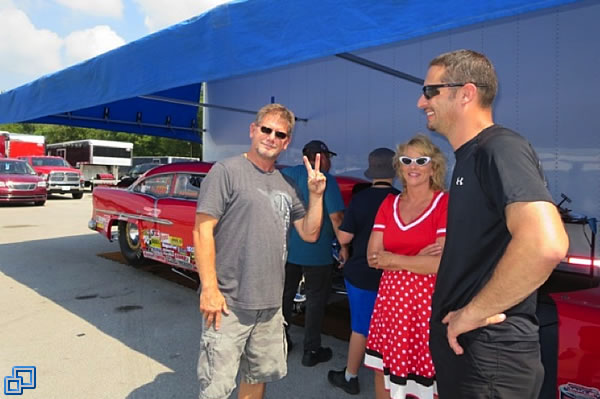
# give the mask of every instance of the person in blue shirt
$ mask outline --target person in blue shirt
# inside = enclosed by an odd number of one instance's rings
[[[313,165],[317,154],[320,154],[321,163],[320,168],[327,178],[327,183],[323,199],[323,221],[318,240],[314,243],[308,243],[302,240],[295,229],[291,229],[290,234],[288,254],[285,272],[285,281],[283,299],[283,314],[287,324],[286,331],[289,351],[293,345],[288,333],[293,311],[294,299],[300,280],[304,274],[306,302],[305,309],[304,351],[302,359],[302,366],[311,367],[321,362],[326,362],[332,358],[332,349],[321,346],[321,330],[326,306],[331,289],[332,274],[335,262],[332,253],[332,243],[343,220],[344,204],[339,187],[334,177],[327,173],[331,166],[331,158],[337,154],[329,150],[326,144],[318,140],[312,140],[304,146],[303,153]],[[282,173],[292,179],[299,188],[303,198],[308,198],[306,167],[299,165],[283,169]]]

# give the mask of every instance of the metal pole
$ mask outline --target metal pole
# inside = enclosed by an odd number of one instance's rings
[[[358,56],[348,53],[340,53],[335,55],[338,57],[350,61],[387,74],[412,82],[413,82],[423,86],[424,80],[415,76],[399,71]]]

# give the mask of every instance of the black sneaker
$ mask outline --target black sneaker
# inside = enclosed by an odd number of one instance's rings
[[[351,378],[349,382],[346,380],[345,375],[346,367],[340,371],[330,370],[328,373],[328,381],[334,386],[339,388],[343,390],[347,393],[353,395],[357,395],[360,391],[358,377]]]
[[[315,351],[305,350],[302,359],[302,365],[308,367],[312,367],[319,363],[329,361],[332,357],[332,351],[330,348],[320,347]]]

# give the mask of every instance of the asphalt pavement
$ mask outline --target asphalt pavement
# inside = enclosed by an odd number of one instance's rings
[[[196,373],[200,320],[197,295],[194,290],[142,270],[97,255],[119,251],[118,245],[89,230],[87,224],[91,214],[91,195],[87,192],[82,200],[58,196],[49,200],[44,207],[0,205],[0,378],[0,398],[16,397],[5,395],[6,376],[12,390],[18,382],[27,385],[30,374],[16,382],[14,366],[32,366],[36,368],[35,388],[23,388],[21,398],[60,399],[135,399],[198,398]],[[288,376],[282,380],[268,385],[265,397],[269,399],[287,398],[291,399],[368,398],[373,397],[372,371],[362,369],[360,375],[361,393],[353,397],[329,385],[326,376],[329,368],[341,369],[345,364],[347,342],[324,334],[323,344],[332,348],[334,355],[332,361],[309,368],[300,365],[302,328],[294,325],[291,335],[297,345],[288,357]],[[238,397],[235,391],[230,398]]]

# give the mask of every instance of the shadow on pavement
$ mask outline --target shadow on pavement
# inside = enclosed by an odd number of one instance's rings
[[[152,274],[95,256],[99,252],[114,251],[115,247],[98,235],[80,235],[75,236],[0,245],[0,271],[86,321],[104,333],[118,340],[128,347],[153,359],[174,372],[160,374],[156,380],[131,392],[130,398],[197,398],[196,368],[200,320],[197,295],[194,290],[165,281]],[[90,338],[81,332],[77,339]],[[67,336],[65,340],[74,339]]]
[[[176,398],[198,398],[196,370],[200,323],[197,295],[190,282],[172,272],[166,266],[150,263],[140,270],[119,262],[116,246],[98,235],[90,234],[0,245],[0,271],[84,320],[128,347],[156,361],[174,372],[160,372],[152,381],[138,387],[129,393],[127,399]],[[300,366],[301,345],[290,354],[288,378],[269,385],[266,398],[278,398],[282,395],[291,398],[322,398],[339,397],[344,394],[331,387],[325,379],[328,368],[342,368],[345,361],[347,343],[324,334],[324,344],[334,348],[334,360],[309,369]],[[342,302],[332,302],[328,307],[324,332],[346,340],[349,333],[346,300],[341,296]],[[301,343],[303,333],[301,328],[293,328],[294,342]],[[303,325],[303,315],[297,315],[296,324]],[[164,280],[165,274],[171,280],[179,280],[179,284]],[[90,339],[84,333],[76,339]],[[302,382],[309,380],[314,382],[308,386]]]

